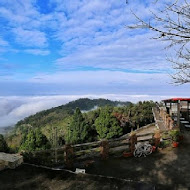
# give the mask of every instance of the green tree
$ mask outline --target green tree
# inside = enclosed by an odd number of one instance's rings
[[[0,136],[0,152],[7,152],[8,151],[8,147],[3,135],[1,133]]]
[[[20,150],[24,150],[29,152],[31,151],[40,150],[44,150],[50,148],[50,144],[48,140],[45,135],[43,135],[41,131],[38,129],[34,130],[30,130],[30,132],[25,136],[23,138],[21,145]]]
[[[68,143],[75,144],[84,142],[88,137],[88,125],[87,125],[83,116],[79,108],[76,108],[76,109],[71,122],[69,126],[68,125],[68,129],[66,135],[66,142]]]
[[[119,125],[119,121],[114,117],[112,113],[113,109],[109,107],[105,107],[101,109],[99,117],[96,119],[95,123],[96,129],[100,139],[108,139],[119,136],[123,134],[123,130],[122,129]]]
[[[134,105],[132,109],[131,110],[131,120],[133,124],[133,126],[137,128],[138,130],[140,127],[141,124],[142,126],[143,118],[143,113],[142,115],[143,109],[143,103],[140,101],[138,104]]]
[[[98,134],[97,133],[96,128],[94,122],[95,124],[95,121],[99,116],[100,109],[95,110],[91,111],[90,111],[86,113],[83,114],[85,119],[85,121],[88,126],[88,137],[87,141],[89,142],[96,141],[97,139]]]
[[[145,101],[141,102],[141,101],[136,104],[130,104],[129,106],[125,107],[118,108],[114,108],[114,111],[116,111],[115,115],[119,115],[122,117],[118,117],[116,118],[120,121],[120,125],[123,126],[124,126],[124,131],[125,131],[129,132],[129,128],[131,131],[136,128],[138,129],[143,126],[144,126],[153,122],[154,118],[153,119],[152,107],[156,106],[154,105],[156,104],[152,101]]]

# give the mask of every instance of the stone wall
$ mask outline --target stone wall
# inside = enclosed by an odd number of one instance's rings
[[[23,156],[16,154],[9,154],[1,152],[0,153],[0,171],[7,168],[13,169],[17,167],[18,166],[23,163]]]
[[[160,111],[160,116],[162,119],[167,129],[173,129],[175,127],[174,122],[170,115],[168,114],[167,113],[165,107],[161,107],[159,111]]]

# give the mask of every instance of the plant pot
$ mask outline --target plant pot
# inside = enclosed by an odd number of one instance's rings
[[[173,147],[174,148],[175,148],[179,146],[179,142],[175,142],[175,141],[172,143]]]
[[[155,152],[157,147],[156,146],[152,146],[152,152]]]
[[[133,153],[131,152],[124,152],[123,155],[123,157],[132,157],[133,155]]]

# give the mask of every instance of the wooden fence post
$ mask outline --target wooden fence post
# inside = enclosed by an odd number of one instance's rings
[[[136,133],[134,133],[130,135],[130,149],[132,153],[134,152],[135,148],[135,144],[137,144],[137,138]]]
[[[158,147],[160,143],[161,133],[160,135],[160,130],[155,130],[154,137],[154,142],[156,147]]]
[[[73,167],[74,157],[74,151],[72,146],[70,145],[65,145],[64,158],[65,164],[67,168],[72,168]]]
[[[104,160],[108,159],[109,155],[109,144],[107,140],[103,140],[100,145],[100,154],[102,159]]]

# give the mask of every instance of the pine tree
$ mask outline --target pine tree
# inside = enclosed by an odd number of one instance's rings
[[[88,127],[86,123],[85,124],[85,120],[79,108],[76,108],[76,109],[71,122],[69,126],[68,127],[67,133],[66,135],[66,139],[67,143],[75,144],[84,142],[87,139],[88,135]]]
[[[38,130],[30,130],[26,137],[25,136],[23,141],[22,139],[22,143],[20,149],[20,150],[31,151],[40,150],[44,150],[50,148],[50,146],[49,142],[46,137],[47,136],[43,135],[41,131],[37,129]]]
[[[123,134],[123,130],[122,129],[119,125],[119,121],[113,116],[112,111],[113,111],[110,107],[106,107],[101,109],[99,117],[96,119],[95,123],[96,129],[100,139],[108,139],[119,136]]]

